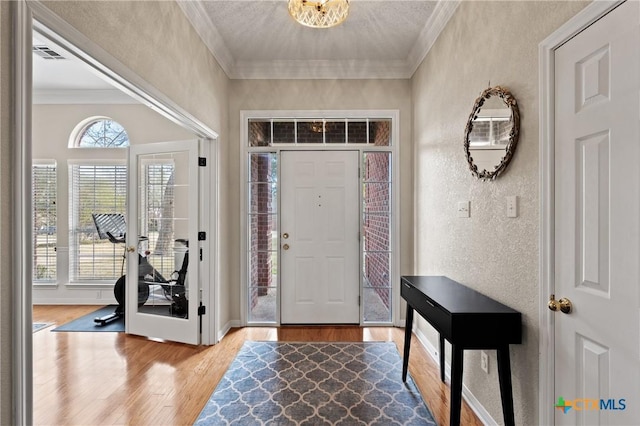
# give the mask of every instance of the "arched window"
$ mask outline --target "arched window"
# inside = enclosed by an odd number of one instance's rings
[[[69,146],[73,148],[124,148],[130,146],[128,134],[122,125],[108,117],[92,117],[78,124],[74,130]]]

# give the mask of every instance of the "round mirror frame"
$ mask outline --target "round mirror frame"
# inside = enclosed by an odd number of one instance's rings
[[[496,179],[507,167],[515,151],[519,136],[519,129],[520,121],[518,105],[512,94],[505,88],[498,86],[485,89],[480,96],[476,99],[473,109],[466,124],[465,133],[464,148],[471,173],[477,178],[485,181]],[[485,102],[493,96],[496,96],[502,99],[511,112],[511,119],[513,124],[509,134],[509,141],[505,149],[505,153],[500,162],[493,171],[484,170],[479,172],[477,167],[474,163],[470,151],[470,143],[469,138],[473,128],[473,124]]]

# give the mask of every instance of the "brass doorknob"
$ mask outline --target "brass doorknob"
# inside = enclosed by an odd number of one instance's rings
[[[567,298],[562,298],[556,301],[554,293],[550,297],[548,304],[548,308],[554,312],[559,309],[562,313],[568,314],[572,312],[572,302]]]
[[[136,247],[133,246],[129,246],[126,248],[127,252],[132,253],[136,251]]]
[[[282,237],[285,239],[288,239],[289,238],[289,234],[287,233],[283,233]]]
[[[558,303],[555,299],[555,295],[553,294],[551,294],[548,304],[548,308],[552,311],[557,311],[559,306],[558,307]]]
[[[287,244],[285,244],[281,247],[285,250],[288,250],[289,249],[289,245]]]

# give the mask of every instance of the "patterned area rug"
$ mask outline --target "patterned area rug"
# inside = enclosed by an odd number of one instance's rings
[[[401,381],[402,360],[393,342],[331,343],[246,342],[227,371],[196,421],[196,425],[423,425],[436,425],[414,382],[408,376],[406,384]]]
[[[34,322],[33,324],[32,322],[32,327],[33,333],[43,329],[52,325],[51,323],[42,323]]]

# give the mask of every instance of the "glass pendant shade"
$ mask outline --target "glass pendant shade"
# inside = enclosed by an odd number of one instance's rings
[[[288,9],[290,14],[296,21],[305,26],[315,28],[327,28],[335,26],[341,23],[347,18],[349,10],[349,0],[320,0],[316,1],[306,0],[288,0]]]

